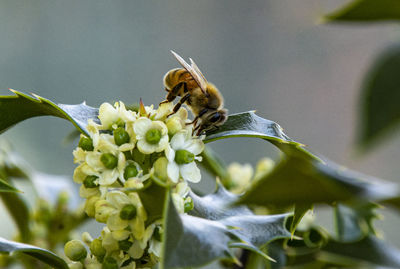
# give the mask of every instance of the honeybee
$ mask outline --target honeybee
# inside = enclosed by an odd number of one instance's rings
[[[193,60],[189,57],[191,65],[185,62],[185,60],[172,50],[171,52],[177,60],[183,67],[170,70],[165,75],[163,80],[165,89],[168,93],[165,100],[161,103],[171,102],[178,96],[182,97],[174,107],[173,111],[170,115],[176,113],[183,104],[186,104],[195,116],[194,120],[187,124],[193,124],[194,128],[193,132],[197,131],[197,135],[216,127],[220,126],[228,119],[227,110],[223,108],[224,102],[223,97],[215,85],[207,81]]]

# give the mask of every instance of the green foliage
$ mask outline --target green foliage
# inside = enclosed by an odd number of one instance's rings
[[[33,97],[18,91],[12,90],[17,95],[13,96],[0,96],[0,133],[3,132],[12,126],[26,119],[39,116],[53,116],[62,118],[67,120],[74,124],[77,129],[83,133],[87,133],[86,128],[88,118],[97,121],[98,110],[88,106],[84,103],[77,105],[66,105],[60,104],[58,105],[42,97],[35,95]]]
[[[400,20],[400,2],[397,0],[354,0],[354,1],[341,8],[338,10],[324,16],[323,19],[324,21],[333,22],[368,22],[375,21],[396,20]]]
[[[361,126],[358,140],[364,150],[371,149],[371,144],[377,141],[390,131],[400,123],[400,107],[398,102],[400,99],[400,79],[398,72],[400,65],[400,47],[397,46],[389,48],[382,53],[374,63],[371,69],[365,77],[362,89],[361,104]]]
[[[33,257],[55,268],[68,269],[68,266],[64,260],[52,252],[32,245],[24,244],[7,240],[3,238],[0,238],[0,252],[12,254],[17,253],[22,253]]]
[[[5,181],[1,179],[0,180],[0,192],[21,192],[9,184]]]
[[[276,146],[284,153],[282,159],[270,172],[257,179],[242,196],[235,195],[218,186],[216,192],[202,197],[189,193],[194,205],[188,215],[179,215],[171,200],[167,184],[154,176],[143,189],[124,190],[138,192],[144,206],[148,211],[147,225],[162,217],[164,220],[162,268],[194,267],[203,265],[217,259],[226,259],[238,263],[232,251],[233,247],[249,250],[264,259],[260,260],[250,253],[249,265],[262,263],[272,265],[269,260],[277,260],[278,264],[287,264],[292,267],[301,264],[324,265],[353,265],[362,262],[384,266],[397,265],[397,251],[373,236],[375,232],[372,223],[375,207],[369,201],[382,201],[396,206],[398,199],[397,186],[359,174],[321,159],[304,149],[303,145],[290,139],[276,123],[259,117],[253,112],[245,112],[230,116],[225,124],[218,129],[208,132],[204,142],[208,142],[231,137],[249,137],[260,138],[270,142]],[[41,97],[37,100],[18,92],[16,100],[33,103],[35,109],[41,111],[42,115],[50,115],[70,119],[80,132],[85,132],[85,121],[96,118],[98,109],[89,108],[84,105],[73,106],[63,105],[57,106]],[[304,215],[316,203],[335,205],[337,236],[329,235],[319,227],[312,227],[304,231],[294,231]],[[229,181],[229,175],[223,161],[210,148],[203,152],[203,165],[210,173],[219,177],[222,182]],[[285,211],[294,206],[294,214],[288,226],[286,222],[288,214],[272,215],[255,215],[247,205],[255,205]],[[386,252],[386,260],[369,256],[378,255],[381,246]],[[285,249],[281,245],[292,236],[285,227],[289,227],[295,239],[287,242],[289,248]],[[11,98],[0,98],[1,104]],[[44,113],[44,107],[50,108],[51,112]],[[2,130],[12,125],[10,121]],[[335,262],[332,257],[342,257]],[[78,119],[83,119],[80,125]],[[75,115],[79,110],[79,117]],[[303,241],[297,240],[304,237]]]
[[[222,186],[218,186],[217,191],[204,197],[200,197],[192,193],[190,194],[194,202],[194,210],[188,213],[192,216],[184,215],[179,216],[176,211],[172,202],[170,201],[164,215],[166,234],[164,238],[164,268],[173,268],[199,266],[203,265],[217,259],[229,259],[234,261],[234,257],[231,248],[240,248],[247,249],[256,253],[267,259],[274,260],[262,252],[260,248],[270,242],[277,239],[290,237],[290,233],[286,230],[285,225],[286,214],[277,215],[261,216],[254,215],[248,208],[242,206],[231,208],[230,203],[238,198],[236,196],[226,191]]]

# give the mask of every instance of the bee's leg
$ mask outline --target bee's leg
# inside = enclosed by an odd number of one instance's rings
[[[190,124],[196,125],[197,122],[200,116],[196,116],[193,121],[185,123],[185,125],[192,125]]]
[[[166,97],[166,100],[163,101],[159,104],[171,102],[177,97],[182,86],[183,86],[185,91],[187,88],[187,83],[183,81],[183,82],[178,83],[175,87],[170,90],[169,90],[166,88],[165,88],[168,93]]]
[[[174,106],[173,110],[174,111],[167,116],[168,118],[171,115],[175,114],[177,112],[184,102],[188,100],[190,96],[189,92],[188,94],[187,94],[180,99],[178,103]]]
[[[204,130],[205,129],[201,128],[201,124],[198,125],[198,127],[197,125],[195,129],[194,127],[193,134],[197,129],[197,131],[196,135],[199,136]]]
[[[186,125],[188,125],[192,124],[196,125],[199,118],[201,118],[204,114],[208,112],[208,110],[209,109],[206,108],[202,109],[199,113],[194,119],[192,122],[186,123]]]

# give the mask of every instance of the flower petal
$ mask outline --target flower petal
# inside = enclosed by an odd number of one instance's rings
[[[167,166],[167,172],[168,176],[171,180],[172,182],[177,183],[179,178],[179,166],[174,162],[169,162]]]
[[[199,182],[201,179],[201,175],[200,171],[195,162],[190,162],[192,163],[181,165],[179,168],[181,175],[184,180],[189,181],[195,183]]]
[[[154,145],[147,143],[144,139],[137,141],[137,147],[139,150],[141,152],[145,154],[150,154],[156,151],[158,145]]]
[[[165,155],[169,162],[174,162],[175,155],[175,151],[168,145],[170,144],[168,144],[165,150]]]
[[[197,155],[201,153],[204,149],[204,143],[199,139],[194,139],[184,148],[195,155]]]
[[[174,150],[178,150],[183,148],[185,143],[186,131],[181,131],[177,133],[172,137],[172,138],[170,142],[171,146]]]
[[[128,225],[128,221],[126,220],[122,220],[119,216],[119,211],[115,213],[110,215],[107,220],[107,227],[112,231],[121,230],[125,229]]]
[[[151,120],[145,117],[140,117],[140,118],[136,120],[133,126],[133,127],[138,139],[143,138],[150,127],[151,129],[152,122]]]
[[[122,208],[124,205],[129,204],[131,203],[131,199],[124,193],[119,191],[111,191],[113,192],[109,192],[106,197],[107,201],[115,207],[118,208]]]

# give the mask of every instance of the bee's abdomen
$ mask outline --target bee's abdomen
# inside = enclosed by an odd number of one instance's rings
[[[175,86],[181,82],[188,82],[188,80],[192,79],[192,78],[189,72],[186,70],[182,68],[175,68],[177,69],[173,69],[166,73],[166,74],[164,77],[164,84],[166,87],[166,88],[170,90],[175,87]]]

